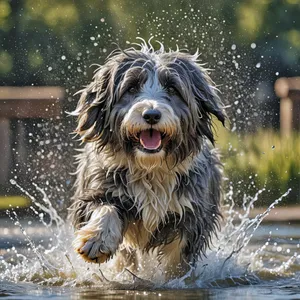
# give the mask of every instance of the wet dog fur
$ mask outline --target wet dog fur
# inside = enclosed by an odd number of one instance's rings
[[[115,50],[103,65],[98,68],[91,83],[79,92],[80,97],[76,110],[71,114],[77,117],[78,124],[76,131],[85,145],[78,156],[76,190],[70,212],[75,231],[74,249],[88,262],[102,263],[116,256],[115,261],[119,268],[130,267],[134,270],[141,266],[143,257],[149,252],[164,269],[168,278],[181,275],[204,254],[218,226],[220,217],[220,203],[222,196],[222,176],[219,157],[213,148],[214,140],[212,125],[212,115],[224,124],[226,115],[214,84],[203,67],[198,62],[198,54],[192,55],[178,51],[165,51],[162,45],[156,52],[151,45],[143,42],[139,49]]]

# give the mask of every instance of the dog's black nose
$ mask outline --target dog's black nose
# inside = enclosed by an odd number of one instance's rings
[[[142,115],[146,122],[152,125],[155,124],[157,124],[161,118],[161,112],[159,110],[153,109],[149,109],[145,111],[144,111]]]

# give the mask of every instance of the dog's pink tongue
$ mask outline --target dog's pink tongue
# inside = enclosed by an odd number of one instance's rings
[[[160,147],[161,143],[161,134],[159,131],[152,129],[148,129],[150,130],[145,130],[141,132],[140,137],[140,142],[144,148],[150,150],[154,150]]]

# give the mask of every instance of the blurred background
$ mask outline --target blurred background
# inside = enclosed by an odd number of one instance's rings
[[[156,40],[162,42],[166,49],[185,49],[192,53],[199,49],[201,62],[211,69],[210,74],[220,89],[230,120],[226,128],[222,128],[216,123],[215,127],[217,144],[222,153],[226,178],[225,191],[233,190],[233,199],[241,204],[247,195],[252,195],[265,188],[258,200],[258,206],[267,206],[291,187],[290,195],[280,204],[285,205],[298,205],[300,198],[300,107],[300,38],[300,0],[217,0],[213,1],[197,0],[182,1],[98,0],[0,0],[0,210],[10,206],[29,206],[28,194],[36,198],[44,192],[57,210],[65,211],[72,190],[75,149],[81,147],[71,134],[76,122],[65,113],[74,109],[78,100],[74,93],[90,81],[95,67],[91,64],[102,64],[109,53],[119,45],[122,49],[130,47],[132,43],[139,43],[138,36],[146,40],[152,38],[153,47],[160,47]]]

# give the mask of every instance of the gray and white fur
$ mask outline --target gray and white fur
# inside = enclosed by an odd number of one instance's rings
[[[78,124],[76,131],[85,145],[78,157],[76,188],[70,213],[76,232],[73,244],[76,251],[88,262],[102,263],[116,255],[115,261],[121,269],[125,267],[137,268],[138,260],[150,252],[165,269],[167,278],[178,276],[184,273],[187,267],[203,256],[218,226],[220,217],[220,203],[222,196],[222,177],[219,158],[213,147],[212,114],[224,124],[226,117],[224,109],[214,84],[203,67],[198,64],[198,54],[192,55],[178,51],[164,51],[163,46],[156,52],[150,44],[142,43],[139,49],[116,50],[109,57],[103,66],[99,67],[91,83],[79,92],[81,96],[76,109],[72,114],[77,116]]]

